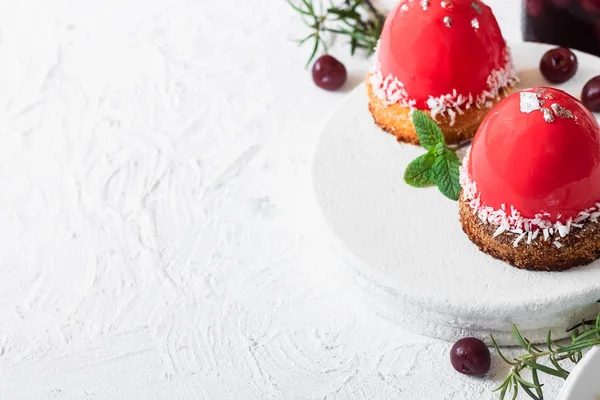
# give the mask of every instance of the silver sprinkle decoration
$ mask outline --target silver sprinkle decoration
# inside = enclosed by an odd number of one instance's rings
[[[479,14],[482,14],[482,12],[481,8],[478,3],[477,4],[474,0],[471,4],[472,8]]]
[[[540,102],[538,98],[536,93],[526,92],[520,92],[520,111],[524,113],[529,113],[540,109]]]
[[[556,103],[552,103],[551,107],[554,112],[559,118],[568,119],[572,119],[573,115],[571,111],[567,109],[563,108],[563,107]]]
[[[444,0],[442,1],[441,2],[441,7],[445,9],[452,7],[452,2],[449,0]]]
[[[452,26],[452,22],[453,22],[452,18],[448,16],[445,16],[443,20],[444,23],[446,27],[450,28]]]
[[[536,91],[537,95],[539,99],[550,100],[554,100],[554,99],[553,95],[542,88],[537,88]]]
[[[553,117],[552,111],[548,108],[543,107],[541,110],[543,114],[544,121],[548,123],[553,123],[555,120],[554,115]]]
[[[475,18],[471,20],[471,26],[475,29],[479,29],[480,26],[478,21],[477,18]]]
[[[429,0],[421,0],[420,2],[421,8],[422,6],[423,11],[427,11],[429,9],[431,1]]]
[[[400,9],[403,12],[407,12],[409,9],[407,5],[408,4],[403,4]]]

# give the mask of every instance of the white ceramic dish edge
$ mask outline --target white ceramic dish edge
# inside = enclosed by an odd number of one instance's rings
[[[573,370],[559,394],[558,399],[561,400],[600,400],[600,347],[596,347],[590,350]]]

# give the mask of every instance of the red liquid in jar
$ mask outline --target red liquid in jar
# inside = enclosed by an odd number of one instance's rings
[[[600,0],[523,0],[523,38],[527,41],[531,41],[547,43],[579,50],[600,56]]]

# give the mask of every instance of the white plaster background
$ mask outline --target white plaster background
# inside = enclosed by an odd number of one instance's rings
[[[408,333],[376,315],[354,290],[341,258],[332,250],[311,199],[309,164],[321,125],[346,94],[324,92],[315,87],[303,66],[310,49],[298,49],[291,39],[300,37],[306,30],[283,0],[210,1],[206,0],[0,0],[0,258],[0,399],[378,399],[493,399],[488,391],[495,383],[457,376],[446,362],[449,344]],[[508,40],[519,40],[519,0],[491,0]],[[359,57],[351,61],[342,45],[336,52],[352,73],[347,90],[363,78],[368,63]],[[556,382],[546,389],[550,393],[558,388]]]

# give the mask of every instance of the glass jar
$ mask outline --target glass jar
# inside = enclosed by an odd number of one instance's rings
[[[600,0],[523,0],[523,40],[553,44],[579,50],[600,56]]]

